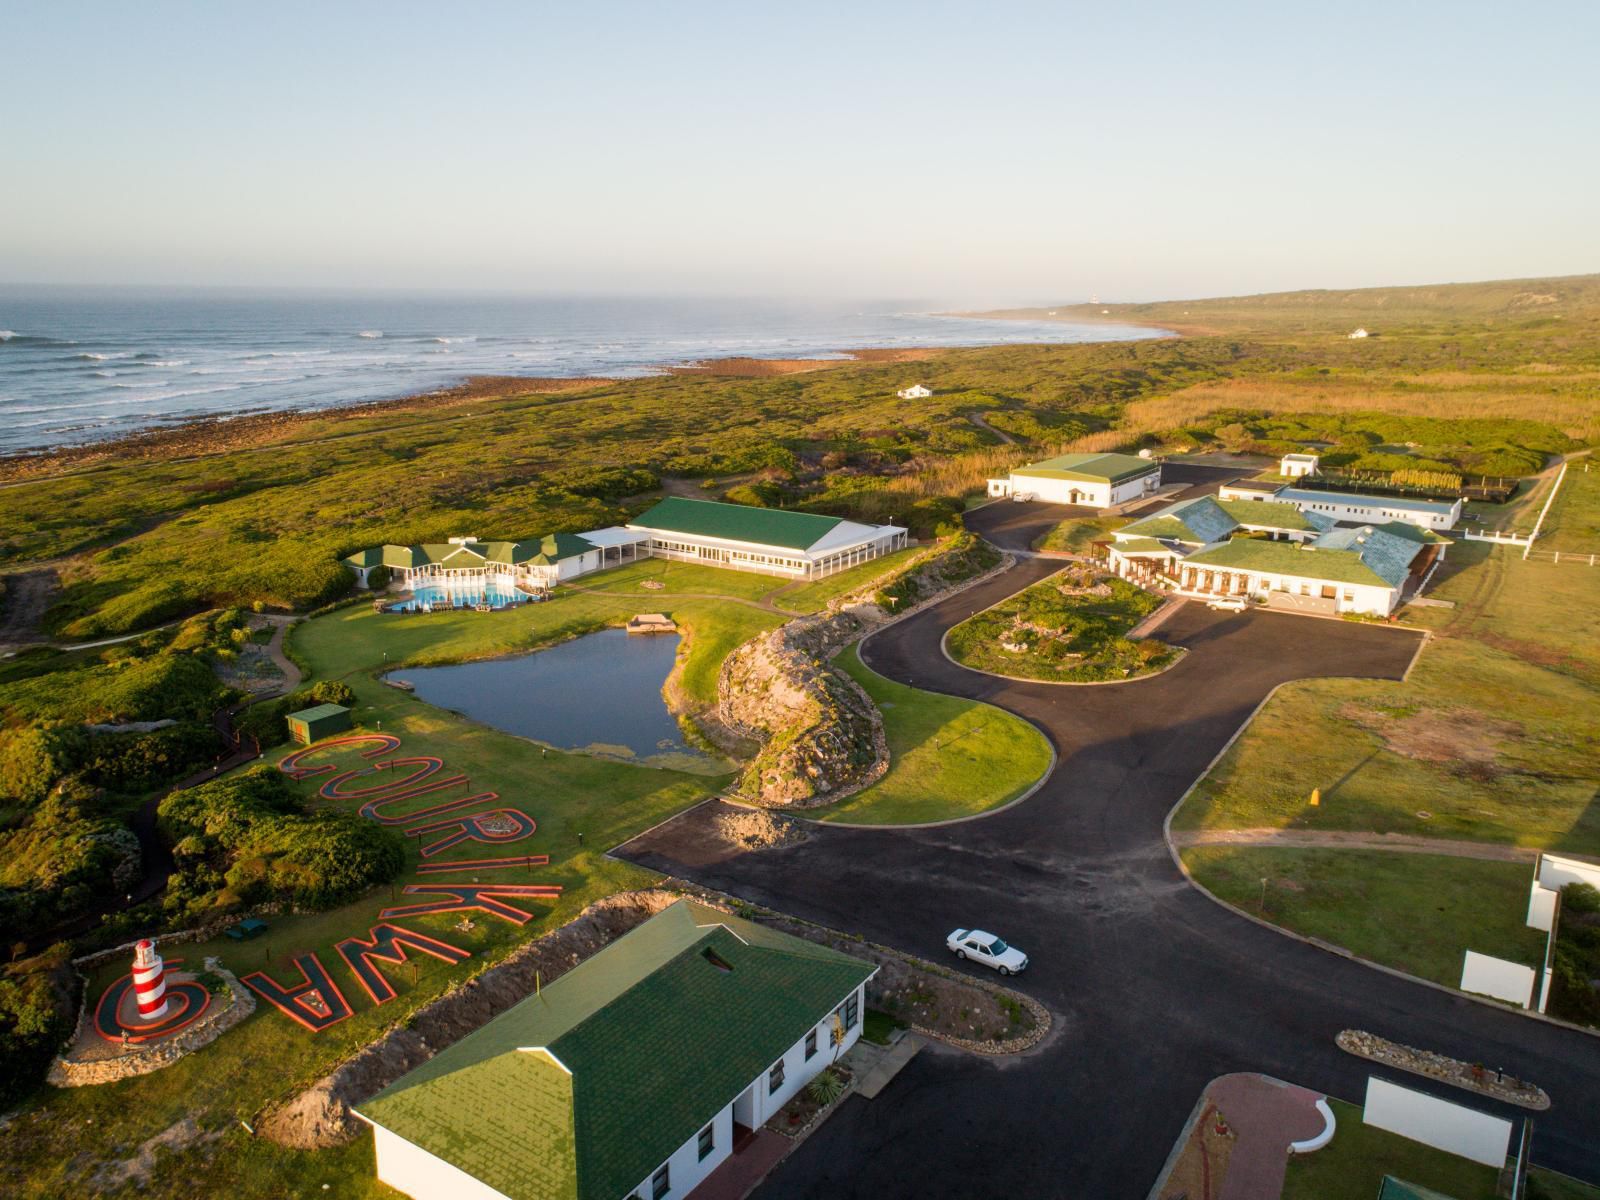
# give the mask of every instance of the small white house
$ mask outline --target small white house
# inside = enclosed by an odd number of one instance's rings
[[[1318,455],[1305,453],[1290,453],[1281,457],[1279,467],[1279,474],[1292,479],[1315,475],[1320,460]]]
[[[1064,455],[1013,469],[1008,478],[988,480],[988,495],[995,497],[1025,497],[1046,502],[1100,508],[1116,507],[1155,493],[1160,486],[1160,464],[1138,456],[1114,453]]]
[[[1347,336],[1350,340],[1363,339],[1369,337],[1369,332],[1364,328],[1358,327]]]
[[[897,396],[902,399],[916,399],[929,397],[933,394],[931,389],[919,383],[896,391]]]
[[[872,964],[685,899],[666,909],[395,1082],[356,1111],[374,1130],[377,1178],[418,1200],[679,1200],[754,1141],[769,1118],[859,1039]]]

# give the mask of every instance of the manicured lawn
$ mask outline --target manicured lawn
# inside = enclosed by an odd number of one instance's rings
[[[862,685],[882,711],[892,760],[888,773],[878,783],[834,805],[807,811],[806,816],[862,824],[896,824],[934,821],[976,814],[1005,804],[1033,785],[1051,765],[1051,750],[1045,737],[1031,724],[991,706],[930,693],[889,681],[863,666],[854,646],[839,655],[836,663]]]
[[[1537,545],[1537,549],[1600,555],[1600,462],[1589,456],[1570,460],[1563,482],[1549,511]]]
[[[1600,744],[1600,696],[1583,681],[1482,641],[1442,636],[1425,647],[1407,683],[1329,679],[1293,683],[1281,688],[1174,817],[1174,828],[1278,828],[1388,832],[1490,841],[1600,854],[1600,807],[1594,800],[1600,775],[1594,748]],[[1321,788],[1320,807],[1307,804],[1312,788]]]
[[[1362,1123],[1362,1108],[1330,1097],[1329,1103],[1338,1124],[1334,1138],[1327,1146],[1315,1152],[1289,1158],[1282,1200],[1374,1200],[1386,1175],[1439,1191],[1457,1200],[1495,1200],[1499,1171]]]
[[[1157,670],[1169,664],[1179,651],[1159,641],[1131,641],[1124,635],[1163,603],[1161,597],[1122,580],[1075,564],[955,626],[947,635],[946,648],[954,661],[975,669],[1008,676],[1054,682],[1078,683],[1116,681]]]
[[[900,569],[914,557],[927,551],[927,547],[910,547],[894,553],[856,566],[832,576],[784,590],[773,599],[779,606],[797,612],[809,613],[821,611],[834,598],[862,588],[879,578]]]
[[[1534,1166],[1528,1174],[1528,1186],[1524,1194],[1527,1200],[1600,1200],[1600,1187],[1583,1183],[1566,1175]]]
[[[1093,542],[1102,539],[1109,539],[1112,531],[1129,523],[1130,518],[1121,516],[1071,518],[1063,521],[1035,542],[1034,549],[1044,551],[1057,551],[1073,553],[1088,553]]]
[[[1537,967],[1542,961],[1546,935],[1524,926],[1531,869],[1530,865],[1374,850],[1225,846],[1197,846],[1183,851],[1184,862],[1201,883],[1221,898],[1294,931],[1339,945],[1374,961],[1450,986],[1459,985],[1464,952],[1469,949]],[[1262,910],[1262,879],[1266,879],[1266,908]]]
[[[598,573],[584,576],[557,590],[587,590],[636,594],[641,597],[655,595],[707,593],[758,600],[784,586],[789,581],[780,577],[657,558],[650,558]],[[648,583],[661,583],[661,589],[644,586]]]
[[[862,1035],[865,1040],[878,1045],[888,1045],[895,1030],[905,1028],[907,1023],[885,1012],[870,1008],[864,1013]]]

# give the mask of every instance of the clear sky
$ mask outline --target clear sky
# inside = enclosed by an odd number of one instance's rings
[[[923,297],[957,305],[1199,296],[1301,287],[1444,281],[1600,271],[1600,3],[1572,2],[1198,3],[694,3],[178,3],[38,2],[8,5],[0,30],[0,281],[435,287],[564,291]]]

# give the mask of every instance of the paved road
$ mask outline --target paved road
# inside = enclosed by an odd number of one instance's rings
[[[940,957],[944,933],[957,925],[982,924],[1026,947],[1034,962],[1019,984],[1057,1014],[1053,1034],[1030,1054],[998,1062],[930,1045],[876,1102],[856,1097],[771,1176],[761,1197],[1145,1197],[1204,1084],[1225,1072],[1257,1071],[1359,1102],[1371,1067],[1335,1049],[1334,1034],[1350,1026],[1516,1073],[1548,1089],[1555,1105],[1535,1123],[1534,1160],[1578,1176],[1600,1179],[1600,1041],[1364,967],[1239,918],[1190,888],[1169,858],[1161,833],[1165,814],[1270,689],[1283,680],[1322,675],[1399,677],[1419,645],[1409,632],[1268,613],[1218,614],[1190,604],[1158,632],[1191,650],[1177,668],[1124,686],[1076,688],[1014,682],[967,672],[940,656],[938,641],[947,626],[1050,571],[1052,563],[1026,559],[1001,576],[877,634],[863,648],[867,663],[890,677],[1000,705],[1037,723],[1055,743],[1061,762],[1031,800],[989,818],[941,829],[872,831],[821,828],[802,845],[724,857],[694,853],[713,808],[697,809],[622,848],[627,858],[925,956]],[[970,515],[977,530],[1002,545],[1026,545],[1062,511],[1004,503]],[[1515,1117],[1523,1113],[1444,1088],[1442,1094]]]

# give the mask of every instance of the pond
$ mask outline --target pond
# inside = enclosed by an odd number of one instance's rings
[[[621,629],[607,629],[528,654],[446,666],[405,669],[391,678],[411,684],[417,697],[506,732],[561,748],[628,758],[686,770],[722,769],[721,763],[686,744],[660,690],[676,662],[679,635],[631,636]]]

